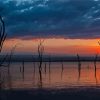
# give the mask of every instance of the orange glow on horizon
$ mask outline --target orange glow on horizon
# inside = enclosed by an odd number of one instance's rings
[[[58,39],[54,38],[48,39],[49,38],[45,39],[44,38],[44,42],[43,44],[45,49],[45,53],[49,53],[62,54],[75,55],[76,53],[83,54],[87,54],[91,55],[92,54],[99,53],[100,49],[98,42],[98,40],[96,39],[64,39],[62,38]],[[17,47],[15,52],[18,53],[37,53],[37,47],[39,43],[39,39],[21,40],[23,39],[9,39],[7,40],[6,40],[4,45],[3,52],[10,52],[11,48],[15,46],[17,43]]]

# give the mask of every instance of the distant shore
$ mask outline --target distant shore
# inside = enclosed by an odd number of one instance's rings
[[[78,61],[77,56],[52,56],[44,55],[43,58],[43,62],[77,62]],[[28,62],[38,62],[39,60],[38,59],[38,55],[12,55],[11,61],[14,62],[23,62],[21,61]],[[86,62],[90,61],[88,62],[92,61],[95,61],[95,56],[80,56],[80,61]],[[11,55],[8,55],[5,60],[7,63],[9,60],[9,56]],[[98,56],[96,60],[96,61],[100,61],[100,56]],[[4,59],[3,58],[6,56],[2,55],[1,54],[0,59]],[[0,60],[1,61],[3,60]]]

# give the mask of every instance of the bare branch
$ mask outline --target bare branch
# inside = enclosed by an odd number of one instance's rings
[[[5,40],[7,36],[7,34],[5,32],[5,24],[1,16],[0,17],[0,53],[2,50],[2,48]]]

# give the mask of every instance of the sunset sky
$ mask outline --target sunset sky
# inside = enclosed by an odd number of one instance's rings
[[[4,53],[10,52],[11,48],[15,45],[17,44],[18,45],[15,51],[15,53],[20,54],[33,54],[37,53],[37,47],[39,43],[40,38],[45,41],[44,42],[43,44],[45,49],[45,54],[70,55],[75,55],[78,53],[82,55],[93,55],[100,52],[100,47],[98,43],[98,42],[100,38],[100,0],[0,0],[0,14],[3,18],[5,22],[6,31],[7,35],[7,38],[4,45],[3,52]]]

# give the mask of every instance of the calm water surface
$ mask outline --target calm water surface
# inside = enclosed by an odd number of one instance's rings
[[[19,62],[16,63],[12,63],[10,67],[10,71],[8,73],[8,68],[2,68],[2,76],[4,79],[4,88],[23,88],[27,89],[32,88],[61,88],[76,87],[85,86],[83,87],[92,86],[100,86],[100,64],[98,61],[96,65],[95,66],[94,62],[82,62],[80,66],[78,63],[79,62],[51,62],[51,64],[47,62],[45,62],[43,63],[41,72],[39,72],[38,65],[38,63],[29,62],[25,62],[23,68],[23,63]]]

